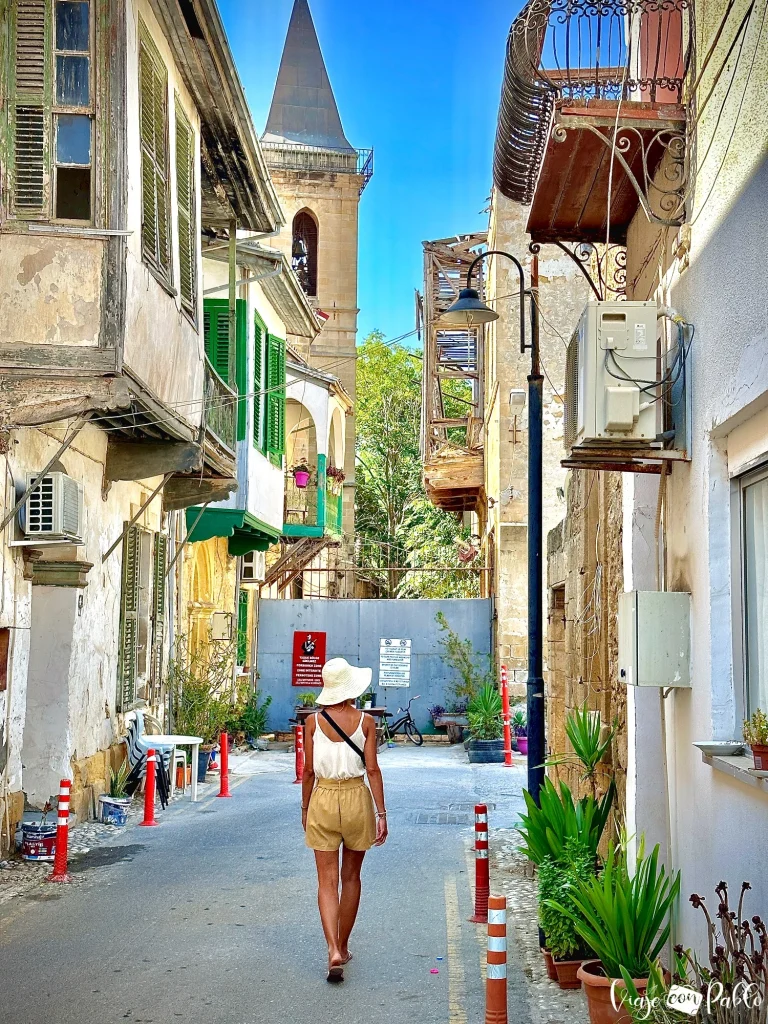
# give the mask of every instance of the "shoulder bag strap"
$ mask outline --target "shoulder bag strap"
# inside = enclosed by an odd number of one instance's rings
[[[323,717],[331,726],[334,730],[357,754],[363,762],[363,766],[367,768],[365,760],[365,756],[363,751],[330,716],[325,709],[320,712]]]

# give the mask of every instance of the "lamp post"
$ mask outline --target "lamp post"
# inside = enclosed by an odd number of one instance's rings
[[[519,319],[521,352],[531,351],[531,368],[528,377],[528,517],[527,530],[528,552],[528,669],[527,692],[528,754],[528,789],[537,805],[545,774],[544,765],[546,753],[543,667],[543,603],[542,599],[543,545],[543,486],[542,473],[543,443],[543,377],[541,373],[539,353],[538,282],[538,256],[533,256],[531,279],[531,318],[530,343],[526,342],[525,298],[526,294],[524,268],[516,257],[502,250],[490,250],[478,255],[467,271],[466,287],[460,291],[459,299],[441,316],[441,323],[472,328],[497,320],[500,315],[483,302],[472,285],[472,276],[476,266],[491,255],[502,256],[510,260],[517,269],[519,280]]]

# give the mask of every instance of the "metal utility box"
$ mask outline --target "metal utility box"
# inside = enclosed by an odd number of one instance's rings
[[[618,640],[619,678],[629,685],[664,687],[690,687],[690,594],[677,592],[653,592],[631,591],[619,594]]]

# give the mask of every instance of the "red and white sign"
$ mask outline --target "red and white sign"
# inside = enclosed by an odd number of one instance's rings
[[[326,632],[313,632],[295,631],[293,642],[292,686],[303,687],[313,687],[322,686],[322,668],[326,659]]]

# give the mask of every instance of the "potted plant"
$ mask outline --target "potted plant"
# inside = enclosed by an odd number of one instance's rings
[[[240,719],[241,727],[249,743],[254,747],[259,736],[267,731],[268,721],[268,711],[272,701],[272,695],[267,695],[262,700],[257,689],[251,693],[241,714]]]
[[[552,958],[556,979],[562,989],[575,989],[582,986],[576,974],[584,961],[595,955],[585,947],[576,929],[573,918],[577,912],[571,897],[575,883],[579,880],[587,880],[595,874],[595,856],[590,847],[579,839],[571,836],[566,839],[563,859],[559,861],[548,855],[538,867],[538,889],[539,923],[546,940],[545,948]],[[574,915],[565,914],[558,907],[570,907]]]
[[[441,704],[434,704],[427,709],[432,719],[434,725],[437,726],[445,714],[447,709]]]
[[[527,746],[527,721],[525,709],[521,707],[517,707],[511,716],[510,720],[510,724],[512,731],[512,742],[513,750],[520,750],[518,739],[521,736],[526,739],[526,748]]]
[[[359,705],[362,709],[367,710],[373,707],[373,692],[369,690],[364,693],[359,699]]]
[[[643,992],[647,986],[651,969],[667,942],[670,934],[670,914],[680,889],[680,874],[670,877],[659,863],[659,845],[646,858],[641,840],[635,871],[630,873],[625,849],[611,843],[603,871],[587,880],[577,879],[572,888],[570,903],[566,905],[555,900],[548,901],[551,907],[570,917],[578,934],[598,959],[584,962],[577,972],[586,994],[591,1024],[631,1024],[631,1014],[622,1001],[621,992],[626,989],[623,971],[630,978],[638,992]]]
[[[469,703],[467,714],[471,739],[468,750],[470,763],[484,763],[503,762],[504,758],[502,707],[501,697],[494,684],[488,682]]]
[[[753,755],[754,767],[757,771],[768,771],[768,717],[759,707],[753,714],[750,719],[744,722],[743,738],[751,749]]]
[[[449,688],[453,704],[462,706],[464,715],[468,704],[487,684],[496,685],[496,679],[491,656],[488,656],[488,669],[484,670],[478,663],[480,655],[476,653],[469,639],[463,640],[449,625],[447,620],[442,612],[437,612],[436,619],[440,633],[438,643],[443,649],[442,658],[458,677]],[[462,713],[449,705],[448,713]]]
[[[307,460],[300,460],[291,467],[291,471],[293,475],[296,486],[300,489],[305,489],[308,485],[312,469]]]
[[[342,493],[345,475],[343,470],[335,466],[331,465],[326,470],[326,475],[329,481],[329,489],[333,495],[338,496]]]
[[[617,728],[617,721],[609,728],[604,728],[599,711],[590,710],[585,702],[581,708],[577,708],[567,714],[564,729],[573,751],[558,755],[546,761],[547,766],[569,765],[578,764],[583,770],[580,780],[589,783],[593,796],[597,795],[597,774],[600,765],[609,751]]]
[[[99,795],[100,815],[101,823],[118,826],[122,826],[126,824],[128,810],[131,803],[131,797],[127,794],[126,785],[131,768],[126,757],[116,772],[110,765],[109,772],[109,793]]]
[[[316,693],[309,691],[298,694],[296,701],[296,707],[303,708],[310,708],[316,706]]]

